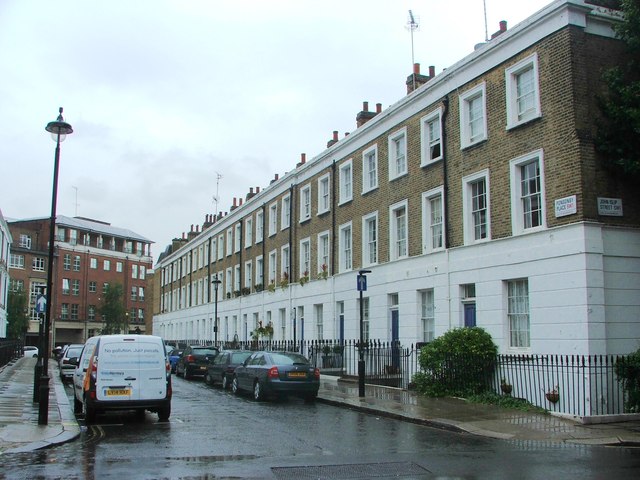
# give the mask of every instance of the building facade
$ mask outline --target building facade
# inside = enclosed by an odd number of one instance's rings
[[[90,336],[99,333],[105,322],[98,311],[103,303],[102,297],[108,286],[118,284],[123,286],[128,328],[130,332],[145,332],[145,293],[147,289],[146,272],[153,268],[150,249],[151,241],[132,231],[114,226],[107,223],[80,217],[69,217],[57,215],[55,229],[55,259],[53,269],[52,338],[51,345],[82,343]],[[48,268],[48,245],[50,220],[49,217],[9,221],[9,228],[13,236],[9,267],[11,289],[28,291],[30,324],[26,341],[36,342],[39,330],[39,315],[36,311],[36,301],[39,295],[45,294]]]
[[[12,241],[12,237],[7,223],[0,209],[0,338],[7,338],[7,317],[8,303],[9,281],[9,274],[8,267],[10,256],[10,248]]]
[[[358,270],[369,269],[363,303],[364,337],[407,344],[429,341],[453,328],[476,325],[487,329],[503,353],[551,353],[574,354],[627,353],[638,348],[640,321],[640,207],[635,189],[603,168],[593,146],[599,112],[596,97],[603,89],[602,72],[625,59],[612,27],[620,18],[618,12],[580,0],[555,1],[511,30],[503,22],[492,40],[478,46],[474,52],[437,75],[432,67],[422,76],[418,65],[407,81],[407,95],[383,112],[380,104],[371,112],[366,101],[357,117],[357,130],[340,139],[335,131],[325,150],[308,162],[304,154],[295,169],[235,201],[228,214],[206,215],[201,232],[199,226],[161,256],[155,268],[156,298],[153,331],[169,340],[248,340],[259,323],[274,325],[274,340],[359,339],[359,292],[355,289]],[[215,299],[214,279],[221,280]]]

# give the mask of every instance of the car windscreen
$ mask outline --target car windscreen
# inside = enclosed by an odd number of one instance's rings
[[[82,351],[83,347],[84,346],[79,346],[81,347],[69,347],[66,352],[64,357],[68,358],[79,357]]]
[[[251,352],[243,352],[241,353],[233,353],[231,357],[231,362],[229,363],[236,364],[242,364],[251,354]]]
[[[310,363],[304,356],[297,354],[286,354],[272,353],[271,357],[275,365],[281,365],[306,364]]]
[[[193,354],[197,355],[208,356],[214,356],[218,354],[218,350],[214,349],[204,349],[200,348],[196,349],[194,347],[193,352]]]

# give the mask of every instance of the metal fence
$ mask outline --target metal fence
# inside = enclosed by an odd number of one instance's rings
[[[0,367],[4,366],[12,360],[19,357],[23,355],[23,345],[21,341],[15,340],[4,339],[0,339]]]
[[[498,355],[481,376],[487,390],[527,400],[532,404],[554,412],[577,416],[612,415],[625,413],[625,403],[627,396],[615,372],[615,365],[627,357],[611,355]],[[359,344],[357,340],[338,341],[334,340],[286,341],[251,341],[219,342],[218,346],[226,348],[239,348],[253,350],[294,351],[304,354],[323,374],[358,378]],[[424,344],[413,344],[406,347],[397,342],[369,341],[363,344],[363,356],[365,363],[365,383],[411,389],[413,377],[420,369],[418,360],[420,349]],[[459,373],[470,369],[473,358],[453,356],[446,361],[449,371],[445,376],[463,378]],[[169,343],[186,345],[195,344],[210,344],[214,342],[183,340]]]

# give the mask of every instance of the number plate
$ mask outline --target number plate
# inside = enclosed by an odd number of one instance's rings
[[[129,389],[108,389],[106,392],[106,396],[130,396],[131,394],[131,390]]]
[[[289,372],[288,375],[289,378],[306,378],[307,375],[306,372]]]

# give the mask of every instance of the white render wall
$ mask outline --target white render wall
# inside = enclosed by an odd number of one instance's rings
[[[440,336],[448,329],[464,326],[461,285],[475,283],[477,323],[491,334],[502,353],[565,354],[624,354],[638,349],[640,334],[640,231],[620,228],[603,228],[601,224],[582,223],[416,257],[372,267],[365,296],[370,296],[370,338],[391,341],[389,293],[399,294],[400,340],[406,346],[421,340],[419,291],[433,287],[435,300],[435,335]],[[323,304],[323,339],[337,339],[339,334],[335,302],[345,302],[345,339],[359,339],[359,315],[356,286],[357,270],[322,280],[313,280],[302,287],[294,282],[289,287],[218,302],[219,340],[233,340],[233,316],[237,316],[238,338],[245,341],[247,333],[253,330],[254,312],[265,323],[270,310],[275,332],[274,339],[282,340],[279,309],[286,309],[285,339],[293,340],[292,307],[304,307],[304,340],[317,339],[314,304]],[[170,340],[187,339],[213,340],[213,303],[160,315],[154,316],[154,332]],[[506,280],[528,278],[531,327],[531,347],[526,349],[510,349],[507,317]],[[301,340],[301,319],[297,318],[296,339]],[[248,325],[244,327],[245,314]]]

